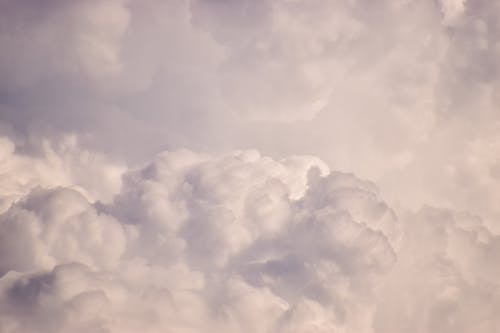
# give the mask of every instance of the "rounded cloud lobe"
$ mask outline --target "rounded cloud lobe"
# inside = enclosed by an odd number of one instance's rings
[[[475,216],[430,208],[400,217],[380,199],[376,185],[349,174],[332,171],[319,159],[306,156],[292,156],[279,161],[261,155],[256,151],[239,151],[225,155],[211,155],[182,150],[162,153],[141,168],[125,170],[121,188],[113,190],[113,199],[105,201],[90,198],[82,188],[32,182],[0,215],[0,328],[2,332],[161,332],[165,331],[188,332],[423,332],[439,330],[445,332],[491,332],[500,328],[495,312],[499,305],[497,255],[500,251],[500,239]],[[29,157],[12,152],[11,160]]]

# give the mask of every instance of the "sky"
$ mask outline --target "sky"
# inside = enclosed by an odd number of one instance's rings
[[[132,333],[137,332],[222,333],[483,333],[500,332],[500,99],[500,2],[479,0],[0,0],[0,333]]]

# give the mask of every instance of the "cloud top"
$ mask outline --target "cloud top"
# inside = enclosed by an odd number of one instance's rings
[[[485,332],[497,329],[500,324],[494,315],[499,303],[496,262],[500,239],[475,216],[430,208],[401,218],[381,200],[374,184],[351,175],[332,171],[318,158],[303,156],[292,156],[279,161],[261,155],[256,151],[239,151],[225,155],[200,154],[184,150],[162,153],[141,168],[126,170],[122,186],[110,202],[93,201],[76,188],[35,186],[17,199],[0,216],[0,314],[1,332],[156,332],[170,330],[181,332],[276,332],[398,332],[402,331]]]

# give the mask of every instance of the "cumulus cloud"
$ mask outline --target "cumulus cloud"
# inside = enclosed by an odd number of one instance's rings
[[[80,148],[76,136],[66,136],[54,143],[49,140],[43,139],[36,143],[31,143],[27,141],[16,144],[15,140],[5,136],[0,138],[0,213],[8,208],[10,204],[21,198],[37,187],[47,188],[58,186],[63,186],[77,189],[91,201],[110,201],[121,185],[121,177],[126,167],[118,162],[111,162],[109,158],[101,154]]]
[[[497,283],[498,267],[494,262],[498,260],[500,240],[499,234],[492,233],[477,216],[426,207],[418,213],[408,217],[405,223],[403,245],[398,253],[398,262],[389,276],[382,301],[375,317],[374,326],[377,332],[494,332],[500,328],[500,324],[493,314],[498,310],[500,296]]]
[[[491,198],[479,193],[479,199],[463,200],[469,185],[451,179],[452,169],[479,179],[485,178],[476,165],[494,169],[497,162],[479,155],[472,149],[462,152],[478,141],[489,143],[498,141],[498,4],[485,0],[400,1],[386,0],[372,4],[365,1],[234,1],[230,3],[211,1],[73,1],[69,4],[53,0],[42,3],[35,1],[2,1],[0,69],[1,119],[23,134],[37,132],[50,137],[69,132],[79,134],[85,147],[111,154],[130,161],[143,162],[161,150],[183,148],[213,152],[256,148],[276,158],[300,153],[318,155],[336,169],[352,172],[376,182],[391,203],[416,209],[427,202],[499,217],[496,205],[483,206]],[[483,193],[489,193],[498,188],[498,179],[492,176],[484,183],[473,183],[473,187],[487,187]],[[498,155],[495,145],[487,155]],[[414,187],[414,191],[405,191],[406,185]]]
[[[155,0],[0,1],[0,286],[0,333],[57,332],[357,332],[361,333],[432,332],[499,332],[500,287],[498,283],[500,153],[498,60],[500,49],[499,4],[487,0],[273,1]]]
[[[400,216],[381,199],[375,185],[352,175],[333,171],[315,157],[293,156],[278,161],[254,151],[241,151],[219,156],[184,151],[162,153],[142,167],[125,171],[122,185],[111,201],[91,201],[80,188],[38,186],[20,196],[0,216],[0,327],[3,332],[158,332],[168,330],[180,332],[276,332],[424,332],[438,330],[445,332],[494,332],[500,325],[495,315],[499,303],[496,258],[500,248],[500,236],[491,231],[478,216],[432,208]]]
[[[20,201],[15,203],[7,212],[2,215],[1,234],[1,244],[0,274],[4,274],[10,270],[21,271],[32,269],[48,269],[60,262],[76,261],[99,267],[113,267],[117,259],[121,256],[125,246],[125,232],[122,227],[110,217],[100,215],[80,193],[66,188],[57,188],[52,190],[35,189]]]
[[[36,1],[19,3],[14,1],[3,1],[2,42],[3,50],[0,62],[4,76],[2,80],[2,89],[15,89],[39,85],[44,80],[59,76],[67,77],[76,76],[98,82],[120,71],[121,65],[120,52],[123,36],[128,26],[129,15],[123,1],[85,2],[77,2],[65,3],[58,1],[48,1],[42,5]]]
[[[15,202],[0,216],[1,265],[4,316],[1,329],[9,332],[44,331],[126,331],[125,322],[144,331],[168,329],[190,332],[205,330],[241,331],[300,330],[314,329],[319,319],[321,329],[354,325],[366,310],[363,304],[372,302],[382,275],[395,264],[394,245],[397,227],[395,215],[378,197],[373,185],[346,174],[331,173],[323,162],[313,157],[290,157],[280,162],[261,155],[254,150],[217,157],[180,151],[165,153],[144,167],[126,173],[123,187],[111,203],[91,202],[76,190],[59,187],[48,189],[36,188]],[[125,301],[133,306],[126,311]],[[48,319],[46,311],[54,312]]]

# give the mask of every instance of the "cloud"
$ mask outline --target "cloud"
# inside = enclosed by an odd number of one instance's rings
[[[251,332],[498,332],[498,267],[500,144],[498,112],[499,5],[487,0],[456,0],[312,1],[276,0],[223,2],[211,0],[137,1],[0,1],[0,283],[0,332]]]
[[[212,153],[244,149],[257,149],[276,158],[296,154],[317,155],[336,169],[351,172],[376,182],[390,203],[415,209],[428,202],[456,209],[467,208],[475,213],[498,217],[496,205],[485,206],[481,203],[493,201],[485,195],[479,200],[462,200],[469,188],[459,181],[450,180],[450,169],[459,170],[473,179],[485,178],[468,160],[473,159],[490,169],[498,163],[463,150],[478,141],[488,143],[498,141],[497,115],[498,89],[498,23],[496,5],[488,1],[382,1],[376,5],[350,1],[316,1],[305,4],[295,1],[237,1],[230,4],[213,1],[132,2],[109,0],[63,2],[3,1],[0,67],[1,120],[23,135],[29,136],[36,132],[51,139],[69,133],[78,133],[82,146],[134,162],[144,162],[160,151],[184,148]],[[493,192],[498,186],[496,177],[489,177],[490,188],[482,193]],[[489,156],[498,155],[494,146]],[[407,184],[416,190],[405,191]],[[487,186],[476,182],[473,187]]]
[[[376,186],[353,175],[332,171],[316,157],[292,156],[278,161],[254,151],[242,151],[221,155],[202,154],[183,150],[163,153],[143,166],[125,171],[122,185],[111,201],[93,201],[84,195],[84,188],[38,186],[20,196],[0,216],[0,320],[1,332],[156,332],[170,330],[181,332],[219,331],[232,332],[332,332],[398,332],[402,331],[485,332],[497,329],[500,324],[495,315],[499,302],[496,261],[500,243],[499,237],[477,216],[434,208],[399,215],[381,200]]]
[[[65,136],[54,143],[46,139],[41,139],[40,142],[34,143],[28,141],[20,142],[16,145],[15,140],[8,137],[0,137],[0,212],[5,211],[12,203],[21,198],[37,187],[48,188],[59,186],[71,187],[78,190],[91,201],[101,200],[105,202],[111,200],[114,194],[119,191],[121,184],[121,178],[126,166],[116,162],[111,162],[109,158],[101,154],[80,148],[76,136]]]
[[[440,1],[441,8],[443,15],[443,20],[444,24],[451,24],[460,17],[463,13],[465,9],[466,5],[466,0],[444,0]]]
[[[120,323],[125,300],[135,306],[128,309],[132,326],[153,332],[158,329],[177,329],[191,332],[209,329],[239,332],[248,326],[259,332],[282,328],[294,331],[297,316],[325,321],[324,325],[344,326],[356,321],[365,303],[372,300],[382,275],[394,265],[395,255],[391,241],[398,224],[394,214],[378,197],[374,186],[349,175],[330,172],[324,163],[313,157],[290,157],[281,161],[262,156],[256,151],[243,151],[218,157],[185,151],[163,153],[144,167],[126,172],[122,189],[111,203],[91,202],[76,189],[58,187],[51,189],[35,188],[12,204],[0,217],[2,304],[3,311],[2,329],[10,332],[103,330],[122,332],[126,325]],[[195,313],[185,311],[194,307],[200,311],[200,324],[195,319]],[[305,330],[315,323],[300,322]],[[153,316],[154,325],[146,323],[148,316]],[[161,293],[149,296],[155,289]],[[159,304],[170,304],[166,309]]]
[[[500,300],[497,278],[498,266],[492,263],[497,260],[500,238],[485,227],[480,218],[466,214],[427,207],[405,220],[403,245],[398,254],[399,259],[392,272],[388,277],[383,299],[378,309],[374,326],[377,332],[429,332],[433,331],[448,332],[489,332],[498,330],[500,324],[493,314],[497,311]]]
[[[11,1],[4,1],[2,5],[4,12],[3,16],[2,45],[6,51],[2,53],[0,63],[3,75],[2,88],[15,90],[39,85],[43,80],[61,77],[68,79],[74,77],[86,79],[97,84],[120,71],[121,65],[120,52],[123,36],[128,26],[129,14],[122,1],[103,1],[63,3],[59,1],[48,1],[42,5],[32,0],[21,4]]]
[[[24,271],[32,269],[48,269],[60,262],[67,262],[76,261],[97,267],[112,268],[125,249],[126,233],[122,226],[112,218],[98,213],[81,194],[73,190],[62,188],[57,188],[52,190],[35,189],[20,201],[15,203],[2,217],[0,237],[2,245],[0,271],[2,275],[11,270],[18,271]]]

